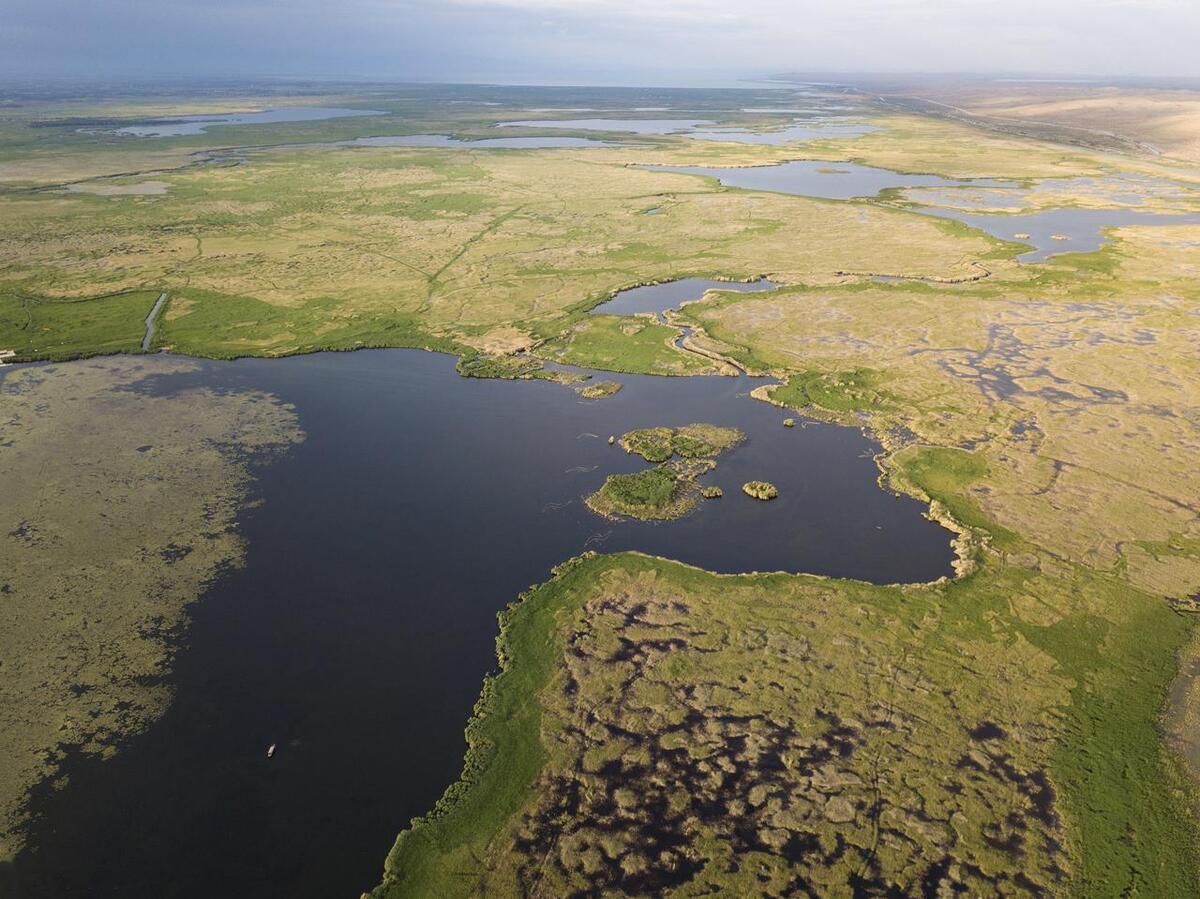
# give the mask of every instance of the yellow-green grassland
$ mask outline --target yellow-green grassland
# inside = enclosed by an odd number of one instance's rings
[[[73,458],[38,452],[64,410],[113,380],[134,381],[148,313],[163,292],[150,350],[222,358],[389,346],[443,350],[515,377],[554,361],[610,371],[686,376],[743,370],[779,380],[755,395],[805,416],[862,427],[880,440],[883,485],[920,499],[958,535],[956,575],[933,583],[882,586],[796,574],[720,575],[635,553],[578,556],[500,614],[499,673],[487,679],[467,733],[466,768],[435,809],[401,833],[373,896],[735,895],[1192,897],[1200,894],[1196,772],[1195,601],[1200,579],[1200,225],[1114,227],[1103,249],[1022,264],[1023,246],[913,211],[901,195],[835,201],[724,187],[710,178],[640,169],[643,164],[745,166],[811,158],[953,177],[1009,179],[1029,192],[1028,208],[1116,205],[1093,185],[1121,174],[1174,183],[1171,194],[1146,186],[1149,209],[1200,211],[1200,171],[1186,158],[1047,140],[860,100],[854,115],[877,129],[857,136],[769,146],[656,135],[601,149],[488,150],[325,145],[366,133],[508,134],[491,126],[529,111],[434,109],[370,98],[390,113],[367,125],[352,120],[143,143],[50,139],[17,112],[0,127],[0,347],[24,362],[129,353],[128,357],[17,370],[0,383],[3,585],[0,603],[1,715],[0,830],[17,828],[21,790],[50,772],[59,732],[108,752],[107,735],[139,726],[111,720],[120,699],[149,714],[168,698],[133,689],[138,675],[168,663],[154,639],[128,642],[138,623],[112,587],[144,570],[121,560],[178,544],[194,551],[159,571],[157,615],[174,622],[219,562],[238,559],[238,539],[225,527],[246,473],[209,441],[233,432],[250,448],[298,439],[293,413],[260,395],[110,396]],[[664,319],[589,313],[621,288],[690,276],[746,281],[763,275],[782,286],[755,294],[713,290]],[[665,465],[675,433],[625,436],[625,448]],[[104,546],[79,539],[99,511],[120,518]],[[87,494],[84,514],[62,519],[62,503]],[[143,478],[173,501],[146,503]],[[216,149],[253,143],[230,165]],[[129,435],[123,415],[158,433]],[[105,115],[150,114],[124,106]]]

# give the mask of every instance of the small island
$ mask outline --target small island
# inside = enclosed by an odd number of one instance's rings
[[[697,487],[696,480],[717,466],[714,457],[741,442],[745,435],[737,429],[706,424],[691,424],[680,428],[656,427],[628,432],[618,440],[622,448],[651,462],[658,463],[656,467],[633,473],[610,475],[601,488],[586,499],[587,506],[598,514],[611,518],[628,517],[644,520],[667,520],[682,517],[697,505],[699,497],[714,498],[723,495],[719,487]]]
[[[578,387],[576,390],[580,397],[591,400],[600,399],[615,395],[622,389],[623,385],[616,381],[606,380]]]
[[[778,490],[774,485],[768,482],[756,480],[745,483],[742,488],[743,492],[749,496],[762,501],[768,501],[778,497]]]
[[[689,459],[713,457],[738,444],[744,439],[744,434],[736,428],[715,426],[710,424],[691,424],[678,428],[659,427],[636,430],[627,433],[620,438],[620,444],[627,452],[641,456],[650,462],[665,462],[673,456]]]

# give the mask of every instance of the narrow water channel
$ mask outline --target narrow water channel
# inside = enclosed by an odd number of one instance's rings
[[[148,352],[153,340],[157,318],[158,315],[167,298],[167,294],[163,291],[157,298],[145,320],[146,330],[142,341],[141,348],[143,353]]]

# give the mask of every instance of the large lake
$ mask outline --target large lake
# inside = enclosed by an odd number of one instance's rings
[[[165,715],[109,761],[73,757],[64,790],[38,790],[30,846],[16,864],[29,895],[64,897],[350,897],[374,884],[396,833],[429,808],[461,769],[464,727],[486,671],[494,667],[495,613],[559,562],[582,551],[639,549],[725,572],[783,569],[885,582],[930,580],[951,572],[950,533],[922,517],[922,504],[879,489],[872,444],[854,429],[814,423],[784,429],[784,411],[746,396],[756,382],[743,378],[608,375],[626,386],[612,398],[587,402],[560,384],[461,379],[450,357],[400,349],[201,364],[198,373],[165,375],[146,388],[165,394],[194,387],[266,390],[295,405],[308,438],[284,457],[257,470],[256,493],[263,503],[246,508],[239,522],[248,543],[246,566],[223,577],[197,605],[172,676],[177,696]],[[612,472],[637,470],[646,464],[606,441],[634,427],[695,422],[738,426],[749,436],[707,479],[726,492],[676,523],[608,522],[588,512],[581,500]],[[754,477],[777,483],[780,499],[764,504],[741,495],[740,484]]]

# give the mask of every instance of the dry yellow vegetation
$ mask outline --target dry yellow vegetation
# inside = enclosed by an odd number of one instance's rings
[[[1194,353],[1200,333],[1199,227],[1120,227],[1103,250],[1022,266],[1010,244],[894,207],[897,199],[829,201],[723,188],[709,180],[634,167],[642,164],[754,165],[798,157],[855,161],[911,172],[1023,180],[1037,208],[1070,201],[1100,209],[1112,202],[1084,182],[1126,172],[1139,178],[1199,180],[1186,164],[1054,143],[894,112],[867,135],[784,148],[664,140],[647,147],[526,152],[333,147],[255,151],[238,167],[192,167],[152,175],[166,192],[137,188],[149,175],[116,180],[102,192],[0,194],[0,346],[30,357],[136,346],[151,299],[169,293],[154,346],[217,356],[390,345],[516,353],[515,361],[473,356],[482,375],[553,359],[633,372],[711,373],[724,359],[786,381],[758,395],[811,415],[867,427],[883,440],[882,475],[960,533],[960,577],[935,584],[883,587],[789,576],[724,578],[630,555],[576,562],[506,615],[501,675],[484,688],[463,783],[396,845],[380,894],[525,893],[537,882],[564,893],[591,885],[633,893],[662,889],[778,890],[941,889],[993,894],[1186,895],[1196,892],[1194,791],[1163,751],[1159,722],[1178,654],[1187,652],[1200,576],[1200,370]],[[584,313],[620,287],[691,276],[776,279],[784,287],[765,293],[711,293],[659,322]],[[1011,105],[1014,117],[1096,115],[1096,107],[1060,98],[1056,107]],[[674,498],[675,482],[665,473],[625,485],[653,498]],[[1183,183],[1153,197],[1159,208],[1195,206]],[[1173,720],[1194,720],[1196,690],[1182,684]],[[871,273],[917,280],[879,283]]]

